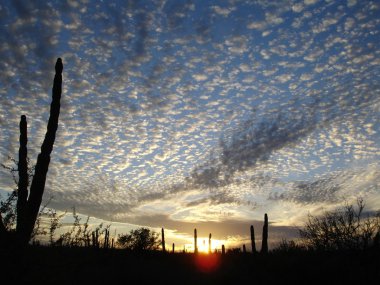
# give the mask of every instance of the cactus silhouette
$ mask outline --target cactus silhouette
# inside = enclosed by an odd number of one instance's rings
[[[110,248],[109,247],[109,229],[105,229],[105,236],[104,243],[103,247],[106,249]]]
[[[251,241],[252,253],[256,253],[255,237],[254,228],[252,224],[250,227]]]
[[[243,253],[246,253],[246,247],[244,243],[243,246]]]
[[[264,254],[268,253],[268,217],[266,213],[265,213],[264,217],[264,221],[262,237],[262,244],[261,253],[265,253]]]
[[[198,253],[197,238],[197,230],[195,227],[194,232],[194,253]]]
[[[99,229],[97,228],[96,230],[92,232],[92,246],[95,248],[99,248]]]
[[[19,128],[20,126],[20,136],[19,141],[20,145],[19,150],[19,154],[18,169],[19,177],[17,195],[18,195],[16,207],[17,215],[17,220],[16,231],[19,235],[24,230],[25,224],[27,220],[27,207],[28,187],[29,181],[27,159],[27,123],[26,116],[22,114],[21,118]]]
[[[176,252],[175,251],[175,243],[173,243],[172,246],[172,253]]]
[[[18,169],[19,173],[18,194],[16,209],[17,213],[16,238],[17,243],[21,245],[27,245],[31,237],[41,204],[45,186],[46,178],[50,161],[50,155],[52,151],[55,140],[60,110],[60,102],[62,90],[62,75],[63,67],[62,60],[58,58],[55,65],[55,74],[52,91],[52,101],[50,107],[50,115],[48,121],[47,129],[44,140],[41,147],[41,151],[37,158],[37,162],[35,168],[35,172],[31,183],[29,196],[27,188],[29,183],[29,179],[27,167],[27,121],[25,115],[21,116],[20,127],[20,141]],[[0,217],[0,237],[10,238],[10,233],[6,232],[1,216]]]
[[[226,245],[222,244],[222,255],[225,255],[225,246]]]
[[[208,247],[209,245],[208,252],[211,253],[211,241],[212,235],[210,232],[209,236],[209,240]]]
[[[165,252],[166,251],[165,246],[165,241],[164,228],[162,228],[161,230],[162,238],[162,242],[161,240],[162,244],[162,251]]]

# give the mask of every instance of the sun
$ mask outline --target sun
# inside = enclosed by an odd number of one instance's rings
[[[209,253],[209,245],[208,238],[198,238],[198,252],[203,253]],[[224,241],[221,240],[211,239],[211,252],[212,254],[215,250],[220,251],[221,251],[221,248]]]

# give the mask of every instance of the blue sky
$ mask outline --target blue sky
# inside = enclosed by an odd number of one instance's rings
[[[265,212],[269,215],[273,236],[287,236],[295,232],[290,228],[302,225],[308,213],[317,214],[363,197],[369,210],[378,210],[380,206],[379,124],[380,96],[380,4],[376,1],[293,0],[275,1],[164,1],[2,1],[0,5],[0,161],[9,164],[7,156],[18,157],[18,125],[21,114],[27,115],[29,130],[28,154],[34,163],[46,129],[55,59],[60,56],[64,62],[62,107],[58,131],[48,175],[45,200],[54,197],[50,205],[62,211],[75,206],[79,213],[112,222],[167,228],[178,234],[191,234],[194,225],[216,231],[219,239],[243,240],[248,237],[248,226],[262,220]],[[3,170],[0,174],[0,188],[9,192],[14,187],[10,174]]]

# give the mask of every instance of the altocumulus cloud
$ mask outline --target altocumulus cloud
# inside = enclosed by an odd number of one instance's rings
[[[2,162],[7,162],[7,156],[17,157],[18,121],[21,114],[27,114],[29,129],[29,154],[34,164],[46,127],[54,60],[59,56],[64,59],[64,92],[57,141],[53,153],[45,198],[54,197],[51,205],[63,210],[75,205],[81,213],[115,221],[157,225],[161,222],[180,227],[181,221],[186,223],[261,220],[264,212],[269,212],[272,221],[284,225],[301,221],[301,215],[325,205],[333,207],[358,195],[379,201],[379,77],[380,69],[378,4],[372,1],[230,1],[223,3],[215,1],[69,1],[4,1],[0,6],[0,123],[0,154]],[[1,171],[1,189],[10,190],[13,186],[9,173]],[[155,222],[147,218],[156,215]]]

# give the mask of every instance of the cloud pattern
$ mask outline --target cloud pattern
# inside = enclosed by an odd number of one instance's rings
[[[337,1],[331,0],[295,1],[177,1],[163,0],[141,1],[93,1],[79,0],[34,2],[18,0],[0,3],[0,159],[5,163],[8,156],[17,157],[18,141],[18,122],[21,114],[27,114],[29,130],[29,157],[34,161],[45,133],[53,75],[51,70],[57,56],[64,60],[64,86],[60,123],[50,169],[45,197],[53,196],[53,206],[63,210],[75,205],[79,212],[108,220],[123,222],[138,221],[143,224],[143,217],[158,215],[177,223],[232,220],[261,220],[264,212],[271,213],[271,219],[279,225],[297,224],[307,212],[338,205],[359,195],[371,199],[373,209],[380,206],[379,169],[380,53],[379,4],[375,1]],[[2,169],[0,188],[8,191],[13,187],[10,175]]]

